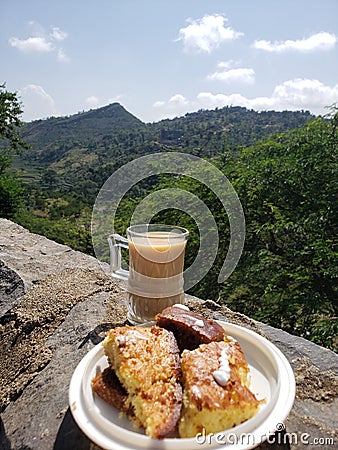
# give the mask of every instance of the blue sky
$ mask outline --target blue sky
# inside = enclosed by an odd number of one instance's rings
[[[338,0],[121,0],[0,0],[0,48],[2,64],[0,82],[5,83],[8,90],[18,92],[23,103],[23,119],[27,121],[51,116],[68,115],[118,101],[130,112],[145,122],[151,122],[183,115],[188,112],[232,105],[238,105],[257,110],[309,110],[316,114],[325,114],[328,106],[338,101]]]

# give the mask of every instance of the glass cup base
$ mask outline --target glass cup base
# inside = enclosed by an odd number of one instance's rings
[[[184,304],[185,296],[184,292],[170,297],[160,298],[154,298],[142,297],[138,296],[128,293],[127,302],[128,311],[127,314],[127,321],[133,325],[141,325],[148,322],[153,322],[156,315],[161,312],[166,308],[175,304]]]
[[[149,323],[155,321],[152,319],[141,319],[136,317],[130,312],[128,312],[127,317],[127,322],[132,325],[136,326],[146,324],[144,323]]]

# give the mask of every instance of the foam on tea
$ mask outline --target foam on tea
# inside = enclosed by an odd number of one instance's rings
[[[186,244],[179,234],[158,231],[154,231],[142,236],[134,236],[128,241],[130,249],[134,257],[141,258],[139,263],[135,263],[140,265],[140,272],[149,276],[162,277],[171,276],[182,270],[183,266],[178,264],[180,264],[184,258],[184,252]],[[157,265],[151,263],[158,263],[163,265],[158,269],[161,272],[168,270],[169,274],[160,275],[152,274]],[[176,263],[172,265],[167,264],[176,260]],[[177,263],[179,267],[175,269]]]

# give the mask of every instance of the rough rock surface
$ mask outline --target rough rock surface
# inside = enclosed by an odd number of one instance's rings
[[[25,288],[29,288],[43,277],[52,274],[58,273],[67,268],[77,268],[81,267],[101,271],[101,265],[95,258],[73,250],[67,246],[55,242],[43,236],[27,232],[24,228],[6,219],[0,219],[0,258],[7,267],[15,271],[23,281]]]
[[[97,449],[75,424],[68,406],[68,386],[75,367],[87,352],[100,341],[109,328],[125,323],[126,313],[124,283],[111,279],[95,259],[40,236],[36,235],[9,221],[0,218],[0,316],[0,399],[1,403],[0,438],[0,449],[42,449]],[[294,370],[297,385],[295,404],[281,431],[259,446],[260,449],[303,449],[316,448],[331,449],[338,448],[338,357],[335,353],[304,340],[250,319],[212,301],[203,301],[187,295],[187,302],[190,308],[207,316],[226,320],[247,327],[271,340],[287,357]]]
[[[0,316],[2,316],[9,308],[15,304],[15,302],[23,296],[25,290],[23,281],[19,275],[14,271],[7,266],[6,266],[4,262],[0,260],[0,278],[1,282],[0,287]]]

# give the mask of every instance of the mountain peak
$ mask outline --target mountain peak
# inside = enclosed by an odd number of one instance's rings
[[[76,134],[78,136],[91,138],[100,134],[107,134],[129,129],[142,127],[145,124],[139,119],[127,111],[121,104],[115,102],[96,109],[80,112],[70,116],[56,117],[52,117],[47,119],[34,121],[26,124],[23,135],[27,142],[33,146],[36,141],[41,143],[53,141],[56,142],[60,140],[65,141]]]
[[[134,125],[138,124],[142,124],[143,122],[134,116],[130,113],[118,102],[112,103],[99,108],[93,109],[76,114],[70,117],[83,119],[81,118],[100,119],[105,119],[110,118],[118,121],[119,125],[122,125],[124,120],[128,122],[132,121]]]

